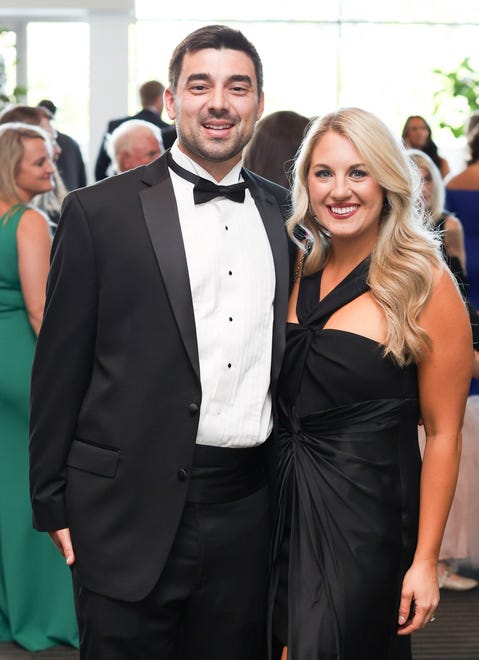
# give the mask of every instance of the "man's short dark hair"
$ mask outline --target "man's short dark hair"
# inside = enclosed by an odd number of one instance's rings
[[[158,98],[163,96],[164,90],[164,86],[161,82],[154,80],[143,83],[139,89],[140,100],[142,107],[146,107],[154,105],[157,102]]]
[[[56,105],[49,99],[42,99],[37,105],[37,107],[42,107],[47,109],[52,115],[54,117],[56,113],[57,109]]]
[[[235,30],[223,25],[209,25],[211,26],[202,27],[188,35],[175,49],[170,60],[169,69],[169,86],[173,94],[176,92],[178,81],[180,75],[185,54],[190,53],[195,53],[201,50],[213,48],[218,50],[224,48],[244,52],[252,61],[254,65],[258,88],[258,96],[261,96],[263,88],[263,69],[261,60],[256,49],[253,45],[239,30]]]

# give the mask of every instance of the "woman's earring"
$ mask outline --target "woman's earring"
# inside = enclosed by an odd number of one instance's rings
[[[385,195],[382,207],[382,214],[384,215],[388,214],[391,210],[391,206],[387,197]]]

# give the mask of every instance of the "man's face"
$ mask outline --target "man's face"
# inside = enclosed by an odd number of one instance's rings
[[[253,62],[245,52],[229,49],[204,49],[194,53],[187,53],[184,57],[175,95],[169,88],[165,93],[165,103],[169,118],[175,119],[180,149],[219,180],[240,160],[242,151],[251,138],[256,121],[261,117],[264,105],[263,95],[258,98],[258,86]]]
[[[122,172],[132,169],[141,165],[146,165],[150,163],[161,155],[161,147],[158,141],[151,132],[140,132],[136,137],[133,145],[118,154],[118,163],[119,171]]]

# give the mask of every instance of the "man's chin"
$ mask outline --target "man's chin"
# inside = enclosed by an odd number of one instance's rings
[[[193,159],[198,158],[202,160],[217,163],[225,162],[234,159],[240,159],[244,146],[243,141],[233,140],[229,140],[221,137],[198,141],[185,140],[184,136],[180,136],[180,141],[182,144],[182,150],[189,154]]]
[[[238,157],[242,153],[242,148],[238,148],[238,145],[234,146],[222,144],[215,145],[209,145],[208,148],[203,149],[199,154],[204,160],[208,160],[212,162],[224,162]]]

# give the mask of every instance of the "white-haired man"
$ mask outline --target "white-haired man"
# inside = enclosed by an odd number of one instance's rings
[[[127,171],[139,166],[149,164],[164,152],[161,130],[155,125],[143,120],[133,119],[118,126],[107,138],[106,147],[112,163],[112,169],[115,174]]]

